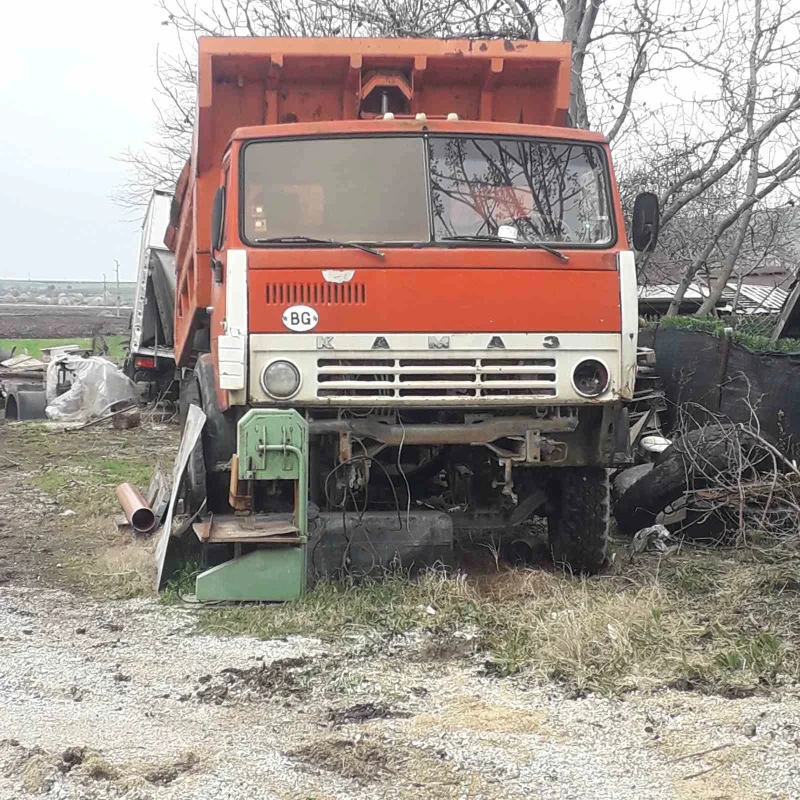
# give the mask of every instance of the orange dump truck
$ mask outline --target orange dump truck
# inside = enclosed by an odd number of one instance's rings
[[[629,458],[627,403],[632,397],[636,368],[637,300],[635,271],[607,143],[600,134],[568,127],[570,45],[561,43],[432,40],[208,38],[199,42],[198,105],[192,157],[178,183],[167,243],[176,256],[175,359],[182,371],[184,405],[199,404],[208,418],[186,480],[189,504],[215,513],[200,527],[211,565],[196,583],[200,599],[281,599],[301,593],[308,577],[441,561],[452,546],[453,530],[510,535],[533,514],[547,517],[553,560],[576,571],[596,571],[605,559],[609,506],[608,468]],[[644,250],[654,247],[659,213],[652,195],[641,196],[634,211],[633,245]]]

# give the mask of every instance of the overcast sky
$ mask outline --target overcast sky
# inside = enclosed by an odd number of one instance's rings
[[[152,132],[154,117],[152,101],[156,47],[164,29],[153,0],[39,0],[35,3],[6,3],[2,13],[4,37],[0,53],[0,141],[0,223],[4,255],[0,278],[31,278],[101,280],[103,271],[112,278],[115,257],[121,262],[121,279],[134,279],[139,224],[125,219],[128,215],[109,198],[125,177],[125,166],[113,160],[128,147],[139,149]]]

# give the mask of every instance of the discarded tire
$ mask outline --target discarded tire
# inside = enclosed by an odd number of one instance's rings
[[[606,562],[610,508],[610,486],[607,472],[604,468],[587,467],[583,468],[562,468],[554,471],[553,502],[548,519],[548,531],[550,547],[554,563],[574,573],[594,573],[602,569]]]
[[[755,472],[773,464],[768,452],[754,437],[731,426],[715,424],[702,427],[676,440],[660,456],[652,470],[633,483],[617,501],[614,512],[619,532],[630,537],[642,529],[654,524],[658,515],[681,499],[686,492],[715,485],[715,476],[729,469],[740,448],[750,451],[749,462]],[[702,471],[697,468],[698,461],[703,463]]]

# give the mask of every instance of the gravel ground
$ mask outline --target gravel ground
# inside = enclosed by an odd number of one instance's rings
[[[63,591],[10,585],[0,591],[0,797],[172,799],[283,798],[306,800],[328,798],[503,798],[653,800],[672,798],[800,798],[800,697],[789,694],[733,700],[672,691],[631,695],[619,700],[568,697],[557,687],[531,687],[520,680],[483,677],[479,658],[424,659],[425,641],[411,636],[376,654],[368,641],[348,641],[334,647],[299,637],[270,642],[198,635],[195,610],[163,607],[151,599],[102,604]]]

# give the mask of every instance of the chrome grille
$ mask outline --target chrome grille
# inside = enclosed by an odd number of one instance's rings
[[[407,358],[317,358],[317,398],[351,397],[367,399],[408,398],[445,399],[495,397],[525,401],[535,398],[551,398],[557,395],[557,371],[555,358],[493,357],[489,358],[470,358],[456,357],[452,359],[415,357]]]

